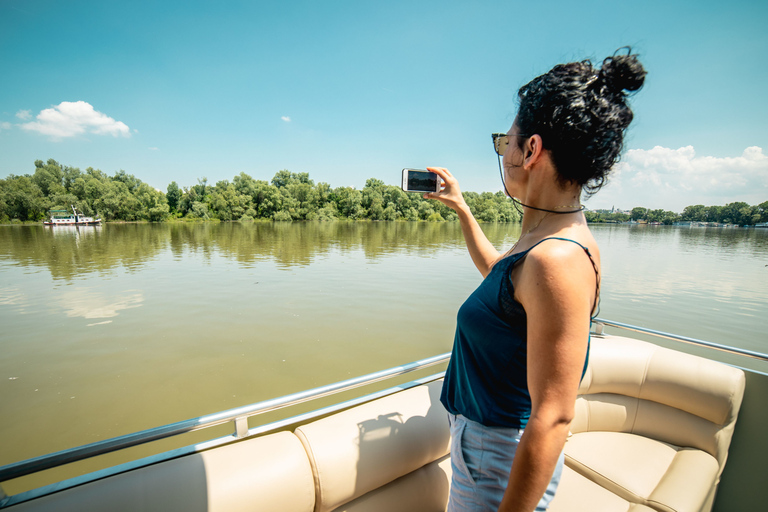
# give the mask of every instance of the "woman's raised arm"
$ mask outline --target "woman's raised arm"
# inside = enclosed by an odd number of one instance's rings
[[[443,182],[440,193],[424,193],[424,198],[438,200],[453,210],[457,213],[468,250],[473,261],[483,277],[487,276],[494,263],[499,259],[500,253],[490,242],[474,217],[464,199],[459,187],[458,182],[447,169],[436,167],[427,167],[428,170],[437,174]]]

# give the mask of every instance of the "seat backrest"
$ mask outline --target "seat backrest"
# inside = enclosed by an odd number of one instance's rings
[[[13,512],[83,512],[132,512],[136,511],[179,512],[232,512],[256,510],[274,512],[311,512],[314,507],[314,484],[311,469],[304,448],[296,436],[288,431],[236,443],[120,474],[14,506]]]
[[[442,381],[437,381],[370,402],[299,427],[295,432],[304,445],[314,471],[317,512],[330,511],[407,475],[420,476],[413,472],[445,456],[449,450],[450,433],[446,412],[439,400]],[[398,500],[390,505],[389,510],[406,510],[409,497],[403,494],[410,488],[415,501],[424,497],[423,487],[403,485],[400,492],[390,493]]]
[[[717,459],[722,473],[744,391],[745,379],[743,371],[714,361],[664,348],[642,341],[615,336],[592,339],[589,366],[580,386],[572,432],[597,431],[629,432],[679,446],[697,448],[709,453]]]

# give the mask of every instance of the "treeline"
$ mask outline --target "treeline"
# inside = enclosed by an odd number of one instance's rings
[[[351,187],[332,188],[328,183],[314,183],[307,173],[294,173],[287,170],[278,171],[270,182],[255,179],[244,173],[211,186],[205,178],[197,179],[198,183],[188,187],[180,187],[175,181],[169,184],[164,194],[122,170],[112,176],[89,167],[83,172],[50,159],[45,163],[37,159],[34,173],[20,176],[12,175],[0,181],[0,222],[44,220],[52,209],[68,210],[72,204],[85,215],[99,217],[106,221],[162,221],[172,219],[217,219],[222,221],[267,219],[276,221],[353,219],[358,220],[380,220],[445,221],[457,220],[456,213],[437,201],[423,199],[421,194],[404,192],[397,186],[386,185],[379,179],[369,178],[361,191]],[[502,192],[490,193],[465,192],[464,196],[474,215],[482,222],[519,222],[519,214]]]
[[[315,184],[308,173],[294,173],[287,170],[278,171],[270,181],[258,180],[244,173],[211,185],[202,177],[195,185],[180,187],[174,180],[163,193],[122,170],[111,176],[90,167],[83,172],[50,159],[46,162],[36,160],[34,173],[20,176],[12,175],[0,180],[0,223],[44,220],[51,209],[68,210],[72,204],[85,215],[99,217],[106,221],[163,221],[171,219],[241,221],[263,219],[280,221],[349,219],[368,220],[457,221],[456,213],[437,201],[423,199],[421,194],[404,192],[397,186],[385,185],[382,180],[369,178],[361,191],[351,187],[333,187],[323,182]],[[745,226],[768,222],[768,201],[753,206],[743,202],[730,203],[724,206],[688,205],[681,214],[661,209],[634,208],[628,213],[599,210],[585,212],[588,222],[616,222],[641,221],[671,224],[678,222],[703,222],[741,225]],[[517,222],[521,219],[513,204],[502,192],[489,193],[464,192],[465,199],[476,218],[482,222]]]
[[[768,200],[758,205],[750,205],[745,202],[735,202],[720,206],[714,206],[694,205],[685,207],[681,214],[661,209],[650,209],[642,207],[634,207],[630,213],[601,211],[587,211],[586,215],[589,222],[617,222],[644,221],[650,223],[658,223],[669,225],[679,222],[700,222],[724,224],[733,224],[741,226],[748,226],[768,222]]]

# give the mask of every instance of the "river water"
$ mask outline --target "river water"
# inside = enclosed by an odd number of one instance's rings
[[[338,381],[451,350],[457,308],[481,280],[466,251],[458,224],[450,223],[335,223],[111,224],[94,228],[23,226],[0,227],[0,465],[139,430],[179,421]],[[768,353],[768,229],[595,225],[593,231],[602,251],[603,273],[600,317]],[[519,236],[520,225],[487,224],[482,227],[495,246],[506,251]]]

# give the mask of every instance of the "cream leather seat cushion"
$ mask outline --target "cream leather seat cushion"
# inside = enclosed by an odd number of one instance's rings
[[[745,386],[745,378],[742,371],[710,360],[671,350],[637,340],[613,336],[607,339],[593,339],[589,366],[580,387],[581,398],[577,401],[573,432],[604,430],[630,432],[681,446],[690,446],[706,451],[716,458],[722,471]]]
[[[588,369],[581,384],[571,436],[565,446],[566,465],[584,479],[623,500],[667,512],[699,512],[709,510],[724,466],[744,390],[745,382],[743,371],[719,363],[636,340],[613,336],[603,339],[594,339]]]
[[[446,455],[449,451],[450,434],[447,414],[439,399],[442,381],[437,381],[388,396],[297,428],[295,432],[304,445],[311,462],[314,473],[317,504],[316,512],[331,511],[373,490],[386,485]]]
[[[632,503],[620,497],[565,466],[555,497],[549,507],[548,512],[655,512],[654,510],[643,505]]]
[[[451,469],[450,454],[441,458],[406,475],[384,486],[374,490],[352,501],[337,508],[332,512],[444,512],[447,507],[451,476]]]
[[[572,436],[566,444],[565,451],[569,467],[620,497],[632,502],[643,504],[662,510],[673,510],[678,512],[699,511],[707,498],[710,490],[717,480],[719,466],[716,459],[708,453],[697,449],[683,448],[632,434],[612,432],[585,432]]]
[[[151,512],[233,512],[258,510],[262,512],[312,512],[314,505],[314,488],[311,469],[304,450],[299,440],[292,433],[284,432],[236,443],[204,452],[157,464],[107,478],[12,507],[13,512],[47,511],[54,512]]]

